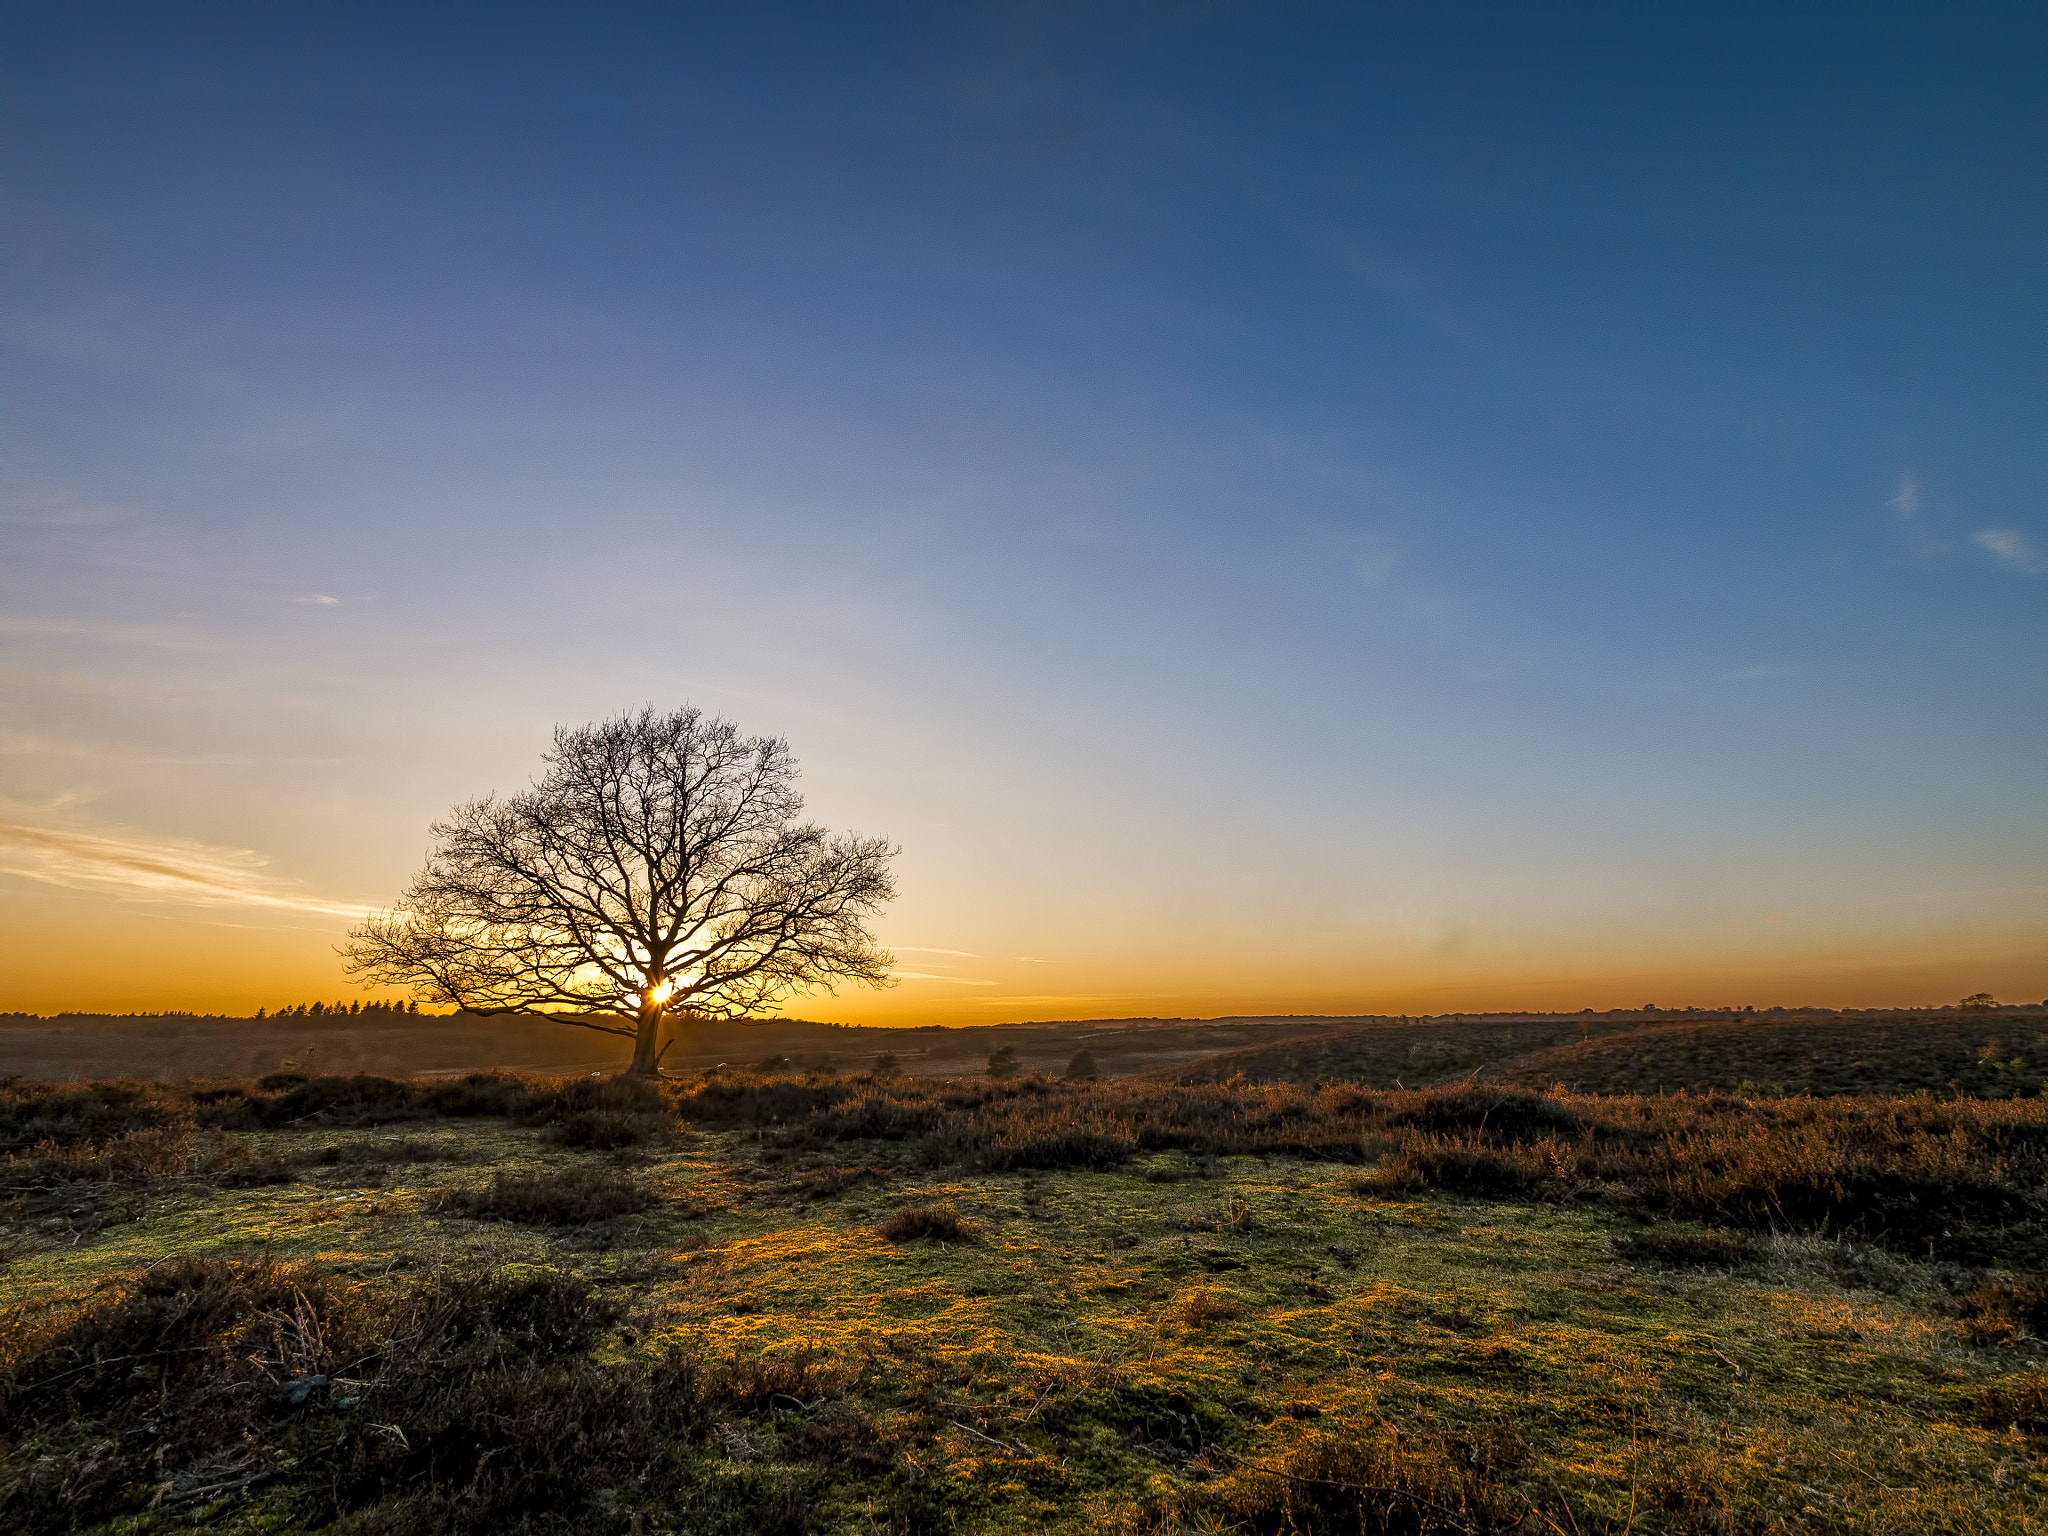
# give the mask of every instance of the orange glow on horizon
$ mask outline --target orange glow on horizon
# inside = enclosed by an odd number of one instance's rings
[[[954,964],[990,984],[969,989],[926,975],[880,991],[856,988],[789,998],[779,1012],[786,1016],[882,1027],[953,1026],[1086,1018],[1574,1012],[1587,1008],[1775,1006],[1934,1007],[1983,990],[2008,1003],[2048,998],[2048,941],[2022,930],[1931,935],[1914,944],[1696,953],[1660,965],[1653,953],[1589,955],[1590,944],[1546,958],[1525,952],[1459,960],[1395,954],[1382,961],[1302,947],[1293,954],[1222,961],[1161,940],[1116,951],[1069,953],[1034,936],[1029,964],[990,954],[919,961],[929,965]],[[50,898],[33,891],[0,894],[0,925],[10,938],[0,957],[0,1013],[191,1011],[242,1016],[307,1001],[383,995],[347,982],[334,949],[341,931],[282,920],[236,919],[216,909],[173,911],[89,897]],[[103,938],[109,931],[122,937],[111,953]]]

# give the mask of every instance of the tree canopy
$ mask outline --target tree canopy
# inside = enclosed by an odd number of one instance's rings
[[[755,1013],[792,993],[839,984],[889,985],[893,957],[877,946],[866,924],[894,894],[888,866],[897,849],[883,838],[830,833],[801,817],[797,765],[781,737],[746,737],[729,721],[686,707],[667,714],[645,708],[577,729],[557,728],[544,773],[527,792],[469,800],[433,826],[427,861],[392,909],[352,930],[342,953],[352,974],[408,987],[421,1002],[450,1003],[475,1013],[540,1013],[635,1040],[634,1072],[654,1072],[661,1024],[668,1015],[727,1018]]]

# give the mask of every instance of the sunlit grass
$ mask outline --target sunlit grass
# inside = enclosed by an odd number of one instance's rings
[[[373,1284],[514,1263],[549,1264],[586,1277],[624,1306],[634,1325],[606,1347],[617,1360],[681,1345],[703,1355],[875,1362],[859,1391],[889,1438],[895,1482],[835,1482],[816,1494],[813,1525],[853,1530],[913,1483],[975,1530],[1232,1528],[1256,1502],[1253,1485],[1336,1440],[1487,1445],[1489,1476],[1523,1503],[1530,1530],[1788,1529],[2011,1531],[2038,1529],[2048,1513],[2041,1445],[1982,1416],[1987,1392],[2017,1389],[2040,1364],[2036,1346],[1973,1348],[1959,1335],[1946,1267],[1814,1236],[1763,1236],[1756,1261],[1728,1271],[1624,1263],[1609,1244],[1636,1226],[1597,1204],[1483,1200],[1361,1187],[1358,1166],[1292,1157],[1141,1155],[1117,1170],[968,1173],[900,1160],[838,1187],[820,1176],[855,1153],[781,1153],[748,1131],[698,1131],[609,1154],[565,1149],[538,1128],[485,1119],[382,1130],[239,1132],[252,1156],[296,1158],[296,1181],[234,1190],[194,1182],[153,1184],[112,1224],[73,1237],[17,1226],[0,1293],[18,1321],[75,1303],[110,1276],[191,1255],[298,1261]],[[650,1209],[568,1231],[442,1213],[435,1197],[509,1171],[552,1175],[597,1165],[642,1182],[657,1197]],[[703,1452],[728,1470],[791,1453],[788,1436],[738,1422]],[[890,1240],[883,1226],[906,1206],[950,1206],[967,1238]],[[318,1149],[382,1137],[414,1160],[318,1163]],[[252,1492],[236,1519],[283,1510]]]

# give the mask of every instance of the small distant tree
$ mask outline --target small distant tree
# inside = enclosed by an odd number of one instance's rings
[[[1963,997],[1958,1006],[1962,1011],[1979,1012],[1991,1012],[1999,1008],[1994,995],[1987,992],[1979,992]]]
[[[1077,1051],[1070,1060],[1063,1075],[1064,1079],[1070,1081],[1090,1081],[1098,1079],[1100,1074],[1096,1061],[1091,1052],[1084,1048]]]
[[[873,1064],[873,1072],[879,1076],[888,1076],[897,1074],[900,1070],[900,1060],[894,1053],[884,1052],[877,1056]]]
[[[633,1040],[632,1074],[654,1075],[665,1017],[734,1018],[756,1012],[792,993],[838,984],[889,985],[893,958],[875,944],[866,923],[894,894],[887,866],[897,849],[881,838],[839,835],[802,821],[797,766],[782,738],[742,736],[732,723],[688,707],[664,715],[647,708],[577,729],[557,728],[544,775],[525,793],[471,800],[434,825],[428,860],[392,910],[352,930],[343,954],[351,973],[412,988],[415,1002],[444,1003],[478,1014],[533,1014]]]
[[[1015,1077],[1020,1071],[1018,1055],[1014,1047],[1005,1045],[991,1051],[987,1064],[987,1075],[995,1079],[1004,1079]]]

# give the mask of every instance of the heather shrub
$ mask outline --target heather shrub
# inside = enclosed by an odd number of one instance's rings
[[[1422,1092],[1417,1101],[1388,1115],[1387,1125],[1444,1135],[1464,1135],[1513,1143],[1525,1143],[1577,1131],[1584,1122],[1579,1114],[1563,1102],[1525,1092],[1474,1088],[1460,1088]]]
[[[531,1124],[550,1124],[578,1114],[602,1114],[640,1116],[654,1121],[669,1118],[672,1111],[659,1083],[646,1079],[617,1075],[571,1078],[534,1087],[519,1113]]]
[[[498,1173],[483,1189],[450,1189],[437,1192],[430,1205],[439,1212],[483,1219],[499,1219],[527,1225],[578,1226],[609,1220],[650,1206],[654,1198],[639,1181],[606,1167],[582,1165],[570,1168],[529,1173]]]
[[[1112,1082],[849,1077],[723,1072],[665,1084],[623,1077],[551,1079],[476,1072],[452,1083],[417,1084],[376,1077],[272,1077],[270,1089],[247,1083],[58,1085],[0,1084],[0,1148],[13,1152],[14,1188],[132,1188],[152,1178],[210,1177],[226,1183],[286,1177],[290,1162],[189,1158],[182,1171],[164,1150],[194,1126],[245,1129],[365,1125],[441,1116],[511,1115],[570,1148],[623,1148],[672,1133],[681,1118],[713,1130],[746,1130],[766,1158],[819,1152],[858,1167],[877,1160],[858,1145],[894,1144],[893,1161],[986,1172],[1115,1169],[1144,1154],[1175,1153],[1204,1167],[1223,1157],[1280,1155],[1376,1166],[1361,1193],[1439,1190],[1479,1199],[1595,1199],[1644,1221],[1679,1221],[1744,1231],[1814,1231],[1956,1263],[2048,1264],[2048,1099],[1857,1098],[1746,1100],[1723,1095],[1561,1096],[1482,1086],[1376,1092],[1359,1086],[1126,1078]],[[63,1161],[118,1143],[105,1164]]]
[[[589,1150],[611,1150],[640,1145],[652,1139],[657,1129],[646,1116],[607,1110],[583,1110],[565,1116],[552,1125],[549,1139],[566,1148]]]
[[[889,1179],[892,1171],[886,1167],[870,1166],[847,1166],[822,1168],[803,1172],[794,1181],[797,1192],[807,1200],[827,1198],[864,1183]]]
[[[1385,1154],[1376,1170],[1351,1182],[1355,1194],[1417,1192],[1431,1188],[1486,1198],[1526,1198],[1535,1194],[1544,1180],[1543,1164],[1519,1149],[1500,1149],[1473,1144],[1461,1138],[1409,1134],[1394,1150]]]
[[[439,1083],[422,1092],[422,1103],[436,1115],[452,1118],[511,1116],[525,1110],[532,1095],[531,1088],[520,1079],[502,1074],[478,1072],[466,1074],[457,1081]]]
[[[369,1075],[302,1078],[288,1073],[260,1080],[255,1091],[235,1099],[219,1098],[197,1107],[198,1123],[229,1129],[278,1129],[322,1125],[358,1126],[421,1118],[431,1113],[412,1083]]]
[[[1526,1450],[1510,1430],[1487,1435],[1313,1435],[1270,1464],[1226,1461],[1233,1474],[1214,1487],[1193,1490],[1183,1496],[1184,1509],[1206,1527],[1259,1536],[1422,1536],[1535,1528],[1528,1502],[1502,1485],[1502,1475],[1526,1457]]]
[[[583,1281],[545,1268],[443,1273],[400,1285],[352,1285],[302,1266],[191,1259],[113,1279],[60,1318],[0,1331],[0,1425],[24,1454],[0,1467],[0,1527],[26,1532],[64,1532],[151,1510],[176,1518],[230,1493],[282,1482],[293,1488],[293,1526],[433,1533],[614,1533],[627,1524],[620,1500],[666,1529],[792,1536],[815,1525],[814,1497],[834,1467],[874,1470],[875,1446],[847,1411],[815,1414],[816,1431],[796,1439],[807,1464],[793,1468],[724,1470],[691,1454],[729,1414],[767,1414],[841,1393],[854,1374],[821,1359],[708,1362],[680,1349],[598,1363],[590,1352],[618,1323],[617,1309]]]
[[[129,1082],[102,1082],[87,1084],[49,1084],[14,1077],[0,1083],[0,1153],[12,1153],[47,1143],[62,1147],[99,1144],[140,1131],[163,1129],[185,1118],[185,1110],[173,1091],[158,1085]]]

